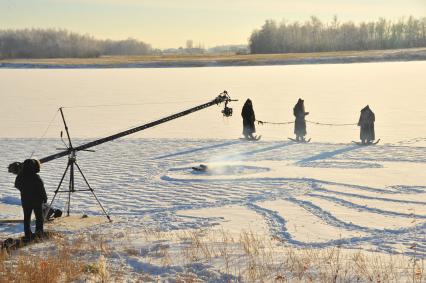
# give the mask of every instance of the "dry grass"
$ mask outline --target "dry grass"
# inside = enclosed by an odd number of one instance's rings
[[[179,247],[174,252],[167,246],[168,252],[163,254],[149,255],[145,254],[145,259],[151,263],[163,266],[177,265],[182,266],[190,266],[195,263],[204,263],[229,276],[229,281],[258,282],[424,282],[424,266],[423,261],[418,261],[415,268],[408,257],[387,255],[379,253],[373,253],[345,250],[340,247],[336,247],[328,249],[297,249],[285,246],[282,241],[257,235],[251,231],[242,232],[238,239],[223,230],[193,230],[173,234],[153,232],[154,238],[149,237],[150,231],[145,231],[144,239],[155,239],[155,242],[162,241],[169,241],[170,246]],[[198,282],[192,273],[179,273],[176,277],[177,282]],[[161,261],[162,256],[167,257],[167,260]]]
[[[7,252],[3,251],[0,261],[0,282],[55,282],[62,281],[69,282],[79,278],[82,274],[83,268],[83,264],[74,257],[74,250],[75,248],[65,244],[60,239],[54,239],[57,243],[55,246],[55,251],[51,253],[34,253],[17,251],[15,255],[9,255]]]
[[[92,237],[86,237],[82,235],[72,239],[68,239],[61,237],[55,237],[50,241],[46,242],[46,248],[40,249],[34,245],[15,251],[7,252],[2,250],[0,254],[0,282],[41,282],[45,283],[54,282],[71,282],[81,280],[92,280],[98,282],[107,282],[109,275],[105,256],[110,255],[110,250],[102,236],[95,236],[96,240],[88,240]]]
[[[347,250],[337,247],[329,249],[298,249],[286,246],[282,241],[258,235],[250,231],[243,231],[238,237],[223,230],[191,230],[172,233],[153,230],[134,233],[127,233],[121,236],[113,235],[107,242],[105,234],[86,234],[71,239],[57,238],[47,247],[34,251],[28,250],[11,254],[1,251],[0,256],[0,282],[65,282],[80,281],[103,282],[122,281],[131,278],[136,281],[144,282],[157,281],[158,277],[128,266],[125,259],[130,258],[167,270],[168,267],[182,266],[184,271],[174,274],[175,282],[202,282],[190,267],[196,264],[202,264],[222,273],[225,281],[262,282],[425,282],[424,261],[418,260],[414,263],[407,257]],[[122,265],[109,263],[116,258],[124,259]],[[138,242],[132,243],[132,239]]]

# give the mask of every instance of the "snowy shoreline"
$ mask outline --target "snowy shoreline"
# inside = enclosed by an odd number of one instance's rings
[[[77,63],[84,59],[78,58],[39,59],[17,59],[0,61],[0,69],[99,69],[122,68],[178,68],[201,67],[225,67],[248,66],[300,65],[315,64],[338,64],[361,63],[384,62],[426,61],[426,49],[403,49],[401,50],[367,51],[352,54],[346,54],[334,56],[330,56],[320,53],[299,54],[283,57],[281,56],[286,54],[275,54],[231,56],[215,56],[180,58],[176,59],[170,58],[159,58],[137,59],[133,61],[126,61],[125,57],[112,61],[94,58],[87,59],[94,62],[87,62]]]

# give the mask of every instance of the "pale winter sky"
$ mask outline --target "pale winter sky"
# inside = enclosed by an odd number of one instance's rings
[[[357,22],[365,20],[376,20],[380,17],[395,19],[405,16],[426,17],[426,0],[179,0],[19,0],[0,0],[0,29],[15,28],[62,28],[81,33],[88,33],[98,38],[122,39],[131,37],[142,40],[157,48],[177,47],[185,45],[186,40],[192,39],[195,44],[201,43],[206,47],[224,44],[246,44],[251,31],[260,27],[266,19],[297,21],[305,21],[312,15],[318,16],[321,20],[328,21],[336,14],[340,20],[351,20]]]

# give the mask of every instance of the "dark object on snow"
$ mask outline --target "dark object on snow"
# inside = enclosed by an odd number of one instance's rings
[[[192,168],[193,170],[203,172],[207,171],[207,167],[208,168],[206,165],[200,164],[199,166],[193,167]]]
[[[16,250],[25,246],[35,243],[39,243],[51,238],[52,236],[57,235],[59,234],[55,232],[45,232],[37,235],[32,233],[30,237],[23,236],[25,237],[13,238],[8,238],[2,242],[0,242],[1,248],[3,250]]]
[[[33,210],[36,217],[36,234],[43,235],[43,215],[42,204],[47,202],[47,197],[43,183],[39,175],[37,174],[40,170],[40,163],[34,159],[28,159],[24,161],[22,170],[15,179],[15,187],[21,192],[21,199],[24,215],[24,227],[25,237],[31,239],[33,236],[30,225],[32,212]]]
[[[377,145],[380,141],[380,139],[376,140],[378,141],[374,141],[369,143],[365,143],[354,141],[351,142],[353,143],[360,146],[364,146]]]
[[[368,144],[374,142],[375,138],[374,121],[375,123],[375,115],[368,105],[362,109],[361,112],[358,124],[359,127],[360,125],[360,137],[362,144]]]
[[[307,139],[309,140],[302,139],[304,140],[297,140],[292,138],[288,138],[289,140],[294,142],[301,143],[309,143],[311,140],[311,138]]]
[[[259,141],[261,139],[262,135],[258,135],[256,136],[248,137],[244,138],[240,138],[240,140],[249,141]]]
[[[58,218],[62,216],[62,211],[59,209],[51,208],[48,204],[44,203],[42,206],[44,218],[44,220],[50,220],[53,218]]]
[[[252,101],[249,99],[247,99],[242,109],[241,115],[243,119],[243,134],[245,138],[250,139],[248,138],[254,139],[253,133],[257,132],[256,131],[255,126],[255,116],[253,108]]]
[[[305,116],[309,114],[309,112],[305,112],[304,102],[305,101],[299,98],[299,99],[296,105],[294,106],[293,111],[294,116],[296,117],[295,122],[294,133],[296,136],[296,140],[299,141],[299,140],[304,141],[305,139],[305,135],[307,134],[306,127],[306,123]]]

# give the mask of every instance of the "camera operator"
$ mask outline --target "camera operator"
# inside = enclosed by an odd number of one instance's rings
[[[22,169],[16,178],[15,183],[15,187],[21,192],[21,199],[24,215],[24,224],[25,240],[29,241],[36,236],[42,237],[44,233],[43,228],[43,217],[42,204],[47,202],[47,197],[43,183],[39,175],[37,174],[40,170],[40,163],[34,159],[28,159],[24,161]],[[31,232],[31,217],[33,209],[36,219],[36,224],[35,235]]]

